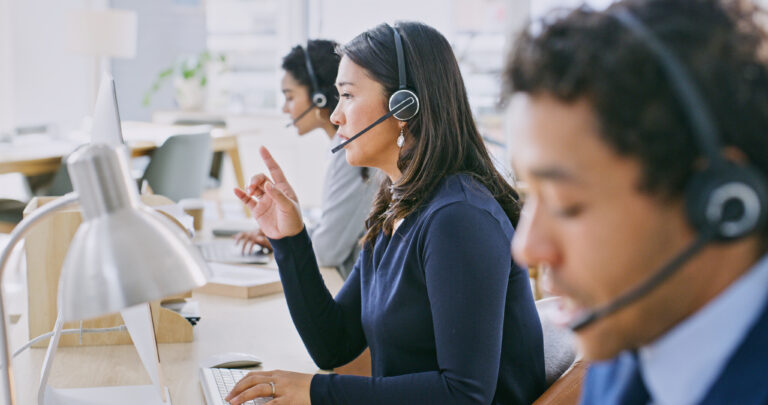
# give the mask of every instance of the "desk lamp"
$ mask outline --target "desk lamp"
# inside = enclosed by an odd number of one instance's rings
[[[171,295],[191,290],[206,283],[210,271],[197,251],[188,239],[166,219],[141,203],[136,188],[130,177],[126,158],[119,148],[103,144],[89,144],[77,149],[66,161],[74,191],[42,207],[23,220],[14,228],[7,245],[0,254],[0,277],[13,248],[29,228],[48,215],[65,206],[79,201],[82,207],[83,222],[78,229],[70,246],[60,276],[58,298],[60,320],[64,322],[93,318]],[[0,380],[0,405],[14,404],[8,343],[0,288],[0,362],[2,369]]]

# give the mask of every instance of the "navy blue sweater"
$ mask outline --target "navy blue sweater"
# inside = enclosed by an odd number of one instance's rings
[[[372,377],[337,375],[314,375],[310,389],[312,404],[520,404],[533,402],[545,387],[542,333],[526,271],[513,265],[510,249],[513,227],[500,206],[484,187],[467,175],[451,175],[443,181],[429,202],[406,218],[392,236],[380,234],[372,248],[364,248],[353,271],[336,297],[332,297],[321,278],[307,233],[272,241],[291,316],[310,354],[320,368],[328,369],[343,365],[357,357],[366,347],[371,347]]]

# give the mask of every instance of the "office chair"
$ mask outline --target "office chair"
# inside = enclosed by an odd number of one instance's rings
[[[209,176],[206,185],[206,189],[217,188],[221,187],[221,178],[224,155],[223,151],[213,152]],[[192,126],[209,125],[215,128],[226,128],[226,119],[212,117],[210,118],[194,118],[178,119],[172,122],[172,125],[183,126]]]
[[[0,176],[0,190],[2,190],[2,196],[0,196],[0,233],[9,233],[22,218],[25,206],[32,196],[31,188],[25,176],[19,173],[7,173]]]
[[[28,201],[4,198],[0,198],[0,233],[10,232],[16,224],[23,219],[23,213]],[[60,196],[72,191],[72,187],[66,167],[63,163],[53,175],[51,184],[41,190],[35,190],[36,195],[43,194],[49,196]]]
[[[568,328],[559,326],[551,321],[551,314],[557,310],[561,297],[551,297],[536,301],[536,305],[542,325],[547,389],[534,403],[534,405],[575,405],[579,403],[582,381],[586,372],[586,366],[579,360],[576,348],[575,336]]]
[[[22,221],[23,215],[23,211],[27,203],[21,201],[10,199],[0,199],[0,233],[10,233],[18,222]]]
[[[46,191],[46,195],[53,196],[61,196],[73,191],[73,189],[69,175],[65,164],[62,164],[59,168],[54,175],[52,180]],[[65,157],[62,161],[63,162],[67,161]]]
[[[23,219],[23,211],[32,195],[32,191],[36,186],[30,181],[18,173],[6,174],[9,176],[17,176],[23,179],[19,182],[27,196],[20,199],[14,198],[0,198],[0,233],[10,232],[15,226],[19,222]],[[29,135],[46,135],[53,136],[57,130],[54,125],[44,124],[17,127],[7,134],[0,134],[8,137],[7,141],[13,141],[14,138]],[[63,171],[66,176],[66,168]],[[47,176],[37,176],[43,178]],[[64,191],[61,195],[66,194]]]
[[[140,183],[146,180],[154,193],[165,196],[176,202],[186,198],[200,198],[204,189],[210,168],[212,151],[210,131],[202,133],[175,135],[170,137],[158,148],[153,152],[150,162],[141,179]]]

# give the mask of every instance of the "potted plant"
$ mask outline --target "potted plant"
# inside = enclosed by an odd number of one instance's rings
[[[199,110],[203,108],[205,103],[205,89],[208,81],[209,65],[216,63],[221,66],[226,62],[225,55],[212,55],[209,51],[205,51],[195,57],[191,57],[179,59],[167,68],[160,71],[150,88],[145,94],[143,104],[149,107],[153,95],[159,90],[166,81],[172,78],[175,91],[175,99],[179,107],[183,110]]]

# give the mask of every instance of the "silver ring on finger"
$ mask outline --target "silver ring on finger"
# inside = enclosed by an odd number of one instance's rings
[[[273,381],[270,381],[269,384],[271,388],[271,396],[274,397],[275,397],[276,393],[275,384]]]

